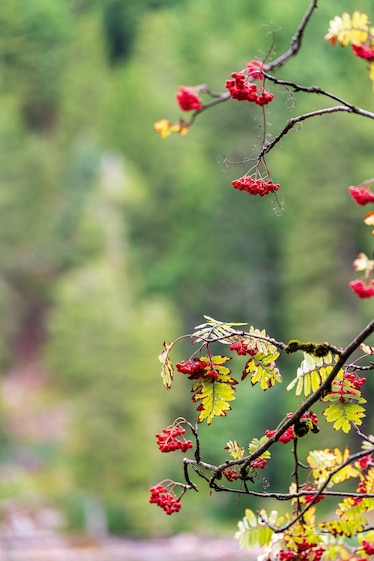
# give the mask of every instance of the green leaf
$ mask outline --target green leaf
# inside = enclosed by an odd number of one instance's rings
[[[259,519],[252,510],[246,508],[243,520],[238,522],[238,530],[234,537],[239,541],[240,548],[252,549],[256,546],[264,547],[270,544],[274,531],[266,525],[266,521],[270,523],[274,526],[278,518],[278,514],[277,511],[272,511],[268,517],[267,512],[261,509]]]

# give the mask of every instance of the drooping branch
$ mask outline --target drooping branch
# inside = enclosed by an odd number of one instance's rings
[[[296,125],[308,119],[338,112],[353,113],[367,118],[374,119],[374,114],[358,107],[352,106],[349,104],[331,107],[330,107],[317,110],[289,119],[283,129],[270,141],[265,144],[258,154],[258,159],[261,160],[266,154],[270,152],[279,141]]]

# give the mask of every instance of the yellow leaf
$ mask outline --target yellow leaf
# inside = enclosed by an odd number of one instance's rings
[[[187,122],[182,119],[176,124],[171,123],[168,119],[162,119],[154,123],[154,127],[155,131],[159,134],[162,139],[167,137],[174,132],[178,132],[181,136],[185,136],[187,134],[189,126]]]
[[[369,30],[369,23],[367,14],[355,11],[352,16],[351,22],[350,43],[357,45],[363,44],[367,41]]]
[[[337,16],[329,22],[329,27],[327,35],[325,36],[325,40],[329,41],[333,46],[338,42],[341,46],[345,46],[350,43],[356,45],[364,44],[368,38],[369,32],[369,23],[367,14],[355,11],[351,17],[347,12],[343,13],[341,17]]]
[[[243,447],[241,447],[237,441],[233,441],[229,440],[226,445],[225,449],[227,449],[230,455],[233,459],[240,459],[244,457],[245,451]]]
[[[351,28],[351,19],[348,13],[343,13],[342,17],[337,16],[332,20],[330,20],[328,32],[325,37],[325,40],[330,41],[331,45],[335,45],[337,41],[341,46],[346,46],[349,42],[350,38],[349,36],[349,32]]]

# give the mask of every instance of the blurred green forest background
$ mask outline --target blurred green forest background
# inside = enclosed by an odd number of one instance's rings
[[[370,252],[370,230],[362,224],[363,212],[351,200],[346,187],[373,176],[373,123],[344,114],[306,122],[303,128],[287,136],[267,159],[275,182],[279,182],[286,212],[277,217],[269,200],[253,198],[233,190],[230,181],[248,171],[242,164],[224,168],[222,155],[236,162],[252,154],[261,130],[259,108],[231,101],[203,114],[185,138],[174,135],[162,141],[153,130],[153,122],[164,117],[176,122],[181,115],[173,98],[178,86],[206,83],[215,91],[223,91],[225,80],[249,60],[265,56],[275,35],[275,57],[285,51],[308,3],[273,0],[136,0],[2,0],[0,6],[0,339],[1,393],[0,509],[36,509],[50,504],[63,513],[71,531],[83,528],[92,509],[104,515],[109,531],[140,535],[156,535],[183,530],[211,532],[233,526],[251,500],[187,493],[182,513],[170,519],[148,502],[148,487],[166,477],[182,478],[180,459],[159,455],[153,435],[181,414],[194,418],[185,381],[177,379],[174,392],[164,393],[157,358],[164,342],[192,329],[207,314],[224,321],[246,321],[285,341],[291,338],[346,344],[373,315],[370,303],[356,299],[347,284],[355,276],[351,264],[360,250]],[[364,62],[353,57],[349,49],[333,48],[323,40],[331,18],[345,10],[372,10],[370,1],[322,0],[304,38],[303,51],[279,73],[279,77],[308,85],[319,85],[373,111],[373,94]],[[278,424],[283,415],[295,407],[295,397],[275,391],[263,395],[248,385],[239,392],[237,405],[226,419],[216,419],[209,431],[202,427],[203,453],[213,461],[224,458],[228,438],[244,443]],[[299,94],[294,104],[286,90],[274,87],[275,99],[268,110],[269,132],[275,134],[289,117],[326,105],[325,99]],[[272,491],[287,484],[288,453],[284,447],[265,475]],[[341,437],[327,430],[322,445],[334,447]],[[285,381],[294,378],[296,361],[284,364]],[[365,390],[373,396],[373,380]],[[374,431],[372,418],[365,429]]]

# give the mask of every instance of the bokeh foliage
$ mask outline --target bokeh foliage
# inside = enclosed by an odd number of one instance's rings
[[[171,137],[161,143],[151,126],[161,116],[175,120],[180,116],[173,97],[179,85],[207,83],[218,92],[232,71],[241,69],[249,59],[264,57],[274,37],[277,56],[286,48],[306,5],[275,1],[234,0],[218,6],[214,0],[151,1],[5,0],[0,4],[0,148],[0,255],[0,356],[4,382],[23,360],[37,359],[48,372],[46,399],[66,408],[68,419],[65,437],[54,444],[52,458],[43,459],[35,488],[69,508],[79,496],[98,499],[108,511],[110,527],[124,532],[155,533],[174,527],[149,511],[147,488],[162,472],[153,434],[173,420],[174,404],[183,392],[165,396],[159,378],[157,357],[163,341],[200,322],[203,313],[229,321],[248,321],[285,340],[292,337],[346,343],[372,313],[364,303],[355,300],[347,286],[358,249],[369,248],[368,232],[348,196],[347,187],[373,175],[371,164],[371,123],[344,114],[309,123],[287,138],[268,160],[275,181],[280,182],[286,212],[277,218],[269,201],[251,199],[232,190],[229,182],[246,171],[245,165],[224,166],[222,154],[237,162],[254,153],[259,125],[257,109],[232,102],[202,115],[185,138]],[[318,84],[366,107],[373,103],[364,63],[324,43],[323,37],[337,8],[333,2],[322,2],[304,40],[303,53],[288,65],[283,77],[302,83]],[[242,439],[236,427],[258,426],[258,437],[292,407],[292,399],[270,411],[248,389],[235,411],[206,437],[212,454],[230,438]],[[290,93],[280,88],[267,117],[275,134],[284,121],[310,107],[319,107],[323,100],[300,96],[294,101]],[[213,509],[194,501],[187,503],[191,528],[237,516],[236,505],[225,497],[212,498]],[[4,400],[3,464],[19,462],[14,451],[21,446],[39,453],[33,439],[20,442],[12,430],[12,410]],[[351,2],[343,1],[338,10],[352,9]],[[364,0],[356,5],[371,12]],[[21,462],[26,477],[29,467]]]

